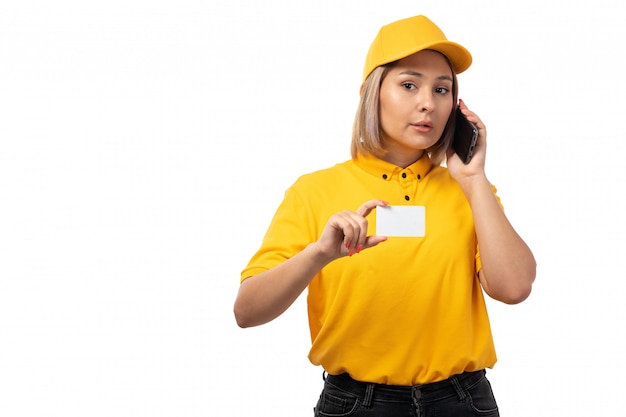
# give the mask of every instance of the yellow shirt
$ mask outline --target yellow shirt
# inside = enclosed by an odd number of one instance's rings
[[[434,382],[465,371],[479,370],[495,365],[496,356],[487,312],[477,273],[481,268],[471,210],[463,193],[446,168],[432,165],[427,155],[405,169],[373,157],[360,156],[358,160],[351,160],[327,169],[302,176],[287,190],[264,238],[262,246],[242,272],[241,280],[269,269],[288,259],[319,238],[330,216],[342,210],[355,210],[367,200],[382,199],[393,205],[416,205],[425,207],[425,237],[392,237],[375,247],[330,263],[313,279],[308,288],[308,309],[312,346],[308,357],[313,364],[322,366],[330,374],[349,373],[355,380],[405,386]],[[376,214],[376,209],[368,217],[368,235],[375,234]]]

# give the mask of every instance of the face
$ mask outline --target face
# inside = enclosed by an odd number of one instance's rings
[[[380,90],[380,121],[387,152],[382,158],[399,166],[406,167],[421,157],[426,149],[434,145],[440,139],[453,107],[453,81],[452,70],[443,55],[435,51],[425,50],[398,61],[388,72],[382,82]]]

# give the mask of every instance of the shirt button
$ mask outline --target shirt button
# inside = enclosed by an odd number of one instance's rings
[[[421,391],[419,389],[415,389],[413,393],[414,397],[416,400],[420,400],[422,395]]]
[[[383,173],[382,178],[386,180],[388,178],[387,175],[388,174],[384,174]]]
[[[402,178],[406,178],[407,176],[407,174],[406,173],[402,173]]]
[[[417,176],[418,181],[419,180],[421,179],[421,175],[419,173]]]
[[[406,201],[409,201],[410,199],[411,198],[407,195],[404,196],[406,197],[404,197]]]

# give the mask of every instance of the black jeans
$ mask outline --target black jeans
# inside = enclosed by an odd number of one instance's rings
[[[368,417],[451,417],[482,416],[495,417],[499,416],[497,405],[489,382],[486,377],[485,370],[473,372],[466,372],[435,383],[412,386],[395,386],[360,382],[352,379],[348,374],[328,375],[325,380],[324,387],[315,410],[315,417],[335,417],[339,416]]]

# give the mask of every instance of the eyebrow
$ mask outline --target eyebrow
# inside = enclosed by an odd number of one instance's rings
[[[400,72],[400,75],[409,75],[417,77],[423,77],[423,74],[416,71],[408,70]],[[442,80],[453,81],[452,77],[445,75],[444,75],[437,77],[438,80]]]

